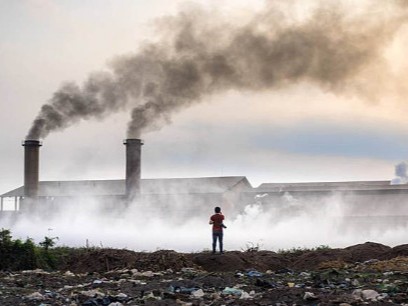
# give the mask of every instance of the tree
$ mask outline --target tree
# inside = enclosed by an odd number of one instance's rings
[[[56,237],[49,237],[45,236],[43,241],[38,244],[43,247],[47,252],[48,250],[48,249],[53,247],[54,246],[56,242],[53,240],[57,240],[60,238]]]

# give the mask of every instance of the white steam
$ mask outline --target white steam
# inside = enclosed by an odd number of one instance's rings
[[[408,177],[407,172],[408,164],[405,162],[401,162],[395,166],[395,179],[394,177],[391,181],[391,185],[407,184],[408,182]]]
[[[45,212],[41,215],[18,218],[14,223],[3,223],[3,227],[10,228],[14,236],[24,239],[28,236],[39,242],[46,237],[59,237],[58,245],[81,247],[87,246],[125,248],[137,251],[154,251],[160,249],[171,249],[181,252],[193,252],[211,249],[211,228],[208,224],[208,220],[214,209],[209,202],[208,214],[196,214],[194,209],[185,208],[181,210],[176,208],[173,210],[151,209],[152,205],[134,206],[127,210],[102,210],[99,202],[87,199],[75,202],[67,206],[59,213]],[[268,205],[257,202],[245,206],[241,212],[233,211],[223,211],[226,217],[225,224],[228,228],[224,231],[224,244],[226,250],[244,250],[252,246],[275,251],[296,247],[314,247],[327,244],[331,247],[343,247],[368,241],[373,241],[389,245],[405,244],[407,225],[398,227],[390,224],[380,227],[346,216],[348,207],[341,197],[334,195],[312,200],[297,199],[285,194],[280,205]]]

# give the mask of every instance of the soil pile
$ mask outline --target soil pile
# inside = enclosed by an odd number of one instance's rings
[[[379,244],[368,242],[343,249],[298,250],[294,252],[278,253],[267,251],[227,252],[223,254],[212,254],[208,252],[185,254],[169,250],[162,250],[150,253],[110,249],[80,249],[72,250],[72,254],[60,261],[59,271],[47,271],[39,270],[12,272],[0,271],[0,305],[36,306],[40,305],[101,306],[146,305],[335,305],[399,305],[408,303],[408,246],[403,245],[392,248]]]
[[[245,252],[235,251],[226,252],[221,255],[208,252],[194,253],[178,253],[172,250],[162,250],[150,253],[146,252],[136,252],[128,250],[110,249],[88,249],[74,250],[70,256],[62,261],[58,269],[71,271],[75,273],[100,272],[105,272],[117,269],[130,269],[161,271],[168,269],[179,271],[187,267],[199,269],[209,272],[233,272],[237,270],[253,269],[265,272],[266,270],[277,271],[284,269],[290,269],[296,271],[304,271],[330,267],[343,267],[348,264],[373,260],[385,260],[408,255],[408,244],[397,246],[393,248],[377,243],[368,242],[341,249],[322,249],[313,251],[305,250],[298,250],[294,252],[278,253],[270,251],[249,251]]]
[[[187,255],[170,250],[162,250],[150,253],[146,252],[136,252],[128,250],[112,249],[81,249],[73,252],[72,256],[67,257],[58,269],[61,270],[68,270],[76,273],[99,272],[105,272],[118,269],[136,269],[144,271],[150,270],[155,271],[162,271],[170,268],[176,271],[180,271],[182,268],[191,267],[195,267],[195,265]]]

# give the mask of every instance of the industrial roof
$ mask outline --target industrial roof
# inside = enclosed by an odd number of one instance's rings
[[[245,176],[232,176],[230,177],[212,177],[190,178],[147,179],[141,179],[141,193],[145,195],[174,194],[218,193],[223,193],[233,188],[242,181],[247,187],[252,188]],[[85,180],[81,181],[39,181],[39,187],[38,196],[47,196],[51,197],[64,196],[117,196],[125,194],[125,180]],[[0,197],[17,197],[24,196],[24,186],[18,188],[1,195]]]
[[[404,190],[408,189],[408,184],[403,184],[391,185],[391,181],[359,181],[337,182],[319,182],[297,183],[265,183],[254,189],[257,192],[285,192],[308,191],[362,191],[385,190]]]

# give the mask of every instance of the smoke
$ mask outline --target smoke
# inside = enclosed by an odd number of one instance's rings
[[[25,239],[28,235],[37,242],[43,241],[44,236],[59,237],[58,244],[74,247],[82,247],[86,246],[126,248],[138,251],[154,251],[158,249],[171,249],[181,252],[195,252],[211,249],[211,226],[207,223],[213,211],[211,206],[206,212],[197,212],[203,207],[194,207],[185,204],[185,199],[180,198],[179,204],[168,208],[158,207],[156,202],[144,203],[143,208],[135,205],[126,210],[120,210],[116,207],[105,210],[97,199],[85,197],[68,203],[62,207],[55,206],[52,210],[40,211],[28,214],[21,213],[9,222],[2,216],[2,225],[11,230],[15,237]],[[255,200],[238,211],[223,210],[226,218],[225,223],[224,242],[226,251],[241,250],[258,246],[262,249],[274,250],[325,245],[332,247],[345,247],[365,241],[373,241],[392,246],[405,243],[407,226],[405,221],[399,224],[386,213],[382,214],[381,220],[369,214],[374,209],[365,207],[366,212],[364,217],[354,217],[349,215],[347,201],[338,195],[308,199],[284,196],[280,205],[271,205]],[[389,213],[393,210],[382,205]],[[399,203],[402,208],[405,203]]]
[[[128,138],[138,138],[141,133],[159,129],[170,121],[172,114],[204,99],[209,95],[223,93],[231,90],[253,92],[267,91],[289,86],[304,81],[334,94],[355,95],[367,100],[379,100],[385,92],[392,91],[391,84],[395,78],[388,66],[384,52],[406,21],[407,8],[405,2],[397,0],[387,2],[386,9],[382,9],[384,2],[373,0],[362,6],[361,12],[352,14],[339,4],[331,5],[324,1],[306,13],[303,18],[293,18],[290,13],[294,5],[283,5],[285,1],[270,1],[263,11],[256,13],[247,23],[233,22],[216,12],[195,7],[181,12],[176,16],[160,19],[157,23],[159,40],[144,46],[136,54],[117,57],[110,64],[107,71],[92,74],[82,86],[71,83],[64,84],[41,109],[28,134],[27,139],[45,138],[51,132],[63,129],[82,120],[94,118],[102,119],[112,113],[120,111],[130,111],[130,121],[128,127]]]
[[[408,182],[408,177],[407,173],[408,165],[406,162],[401,162],[395,166],[395,179],[394,177],[391,181],[391,185],[407,184]]]

